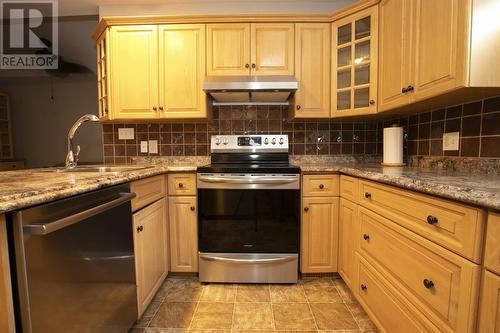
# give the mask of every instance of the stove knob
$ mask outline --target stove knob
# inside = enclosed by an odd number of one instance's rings
[[[272,140],[272,144],[275,145],[276,143],[276,138],[273,138]]]
[[[279,140],[279,144],[282,145],[284,144],[284,138],[280,138]]]
[[[224,140],[223,138],[223,143],[224,145],[228,145],[228,140],[226,137]]]
[[[216,145],[220,145],[221,141],[220,138],[216,137],[218,138],[215,138],[215,143]]]
[[[268,138],[266,138],[265,137],[264,142],[265,145],[269,144],[269,142]]]

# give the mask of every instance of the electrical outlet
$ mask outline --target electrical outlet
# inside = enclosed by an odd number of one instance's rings
[[[118,139],[121,140],[133,140],[134,138],[134,128],[119,128],[118,131]]]
[[[140,144],[140,152],[143,153],[147,153],[148,151],[148,141],[141,141]]]
[[[149,153],[152,154],[158,154],[158,141],[156,140],[149,140]]]
[[[444,133],[443,136],[443,151],[455,151],[459,150],[459,132],[452,132],[450,133]]]

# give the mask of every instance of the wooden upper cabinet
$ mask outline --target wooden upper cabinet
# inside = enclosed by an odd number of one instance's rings
[[[332,23],[332,91],[331,98],[332,108],[331,117],[338,117],[369,114],[377,112],[377,85],[378,43],[378,7],[373,6]]]
[[[206,72],[205,59],[206,45],[205,41],[206,33],[204,24],[187,25],[181,24],[159,25],[159,113],[161,118],[201,118],[206,117],[206,95],[202,89],[202,85]]]
[[[468,65],[468,58],[465,54],[465,48],[468,43],[468,29],[465,29],[467,19],[466,0],[441,0],[437,1],[413,0],[414,29],[413,46],[415,59],[414,64],[414,81],[412,85],[415,90],[413,98],[418,100],[444,92],[463,85]]]
[[[249,75],[250,71],[250,24],[246,23],[238,24],[207,24],[207,75],[211,76],[226,75],[241,75],[239,76]]]
[[[112,103],[112,119],[147,119],[158,118],[158,29],[156,25],[135,25],[133,26],[114,26],[110,28],[111,68],[110,79]]]
[[[330,24],[326,23],[299,23],[295,25],[295,76],[299,83],[299,87],[294,96],[293,107],[293,118],[330,118]]]
[[[378,103],[379,112],[405,105],[410,102],[410,94],[406,94],[403,89],[408,85],[411,79],[410,41],[408,37],[411,30],[412,21],[411,12],[411,0],[382,0],[379,4],[379,17],[380,21],[379,38],[379,77],[378,90],[379,94]]]
[[[294,23],[257,23],[251,25],[251,75],[294,75]]]

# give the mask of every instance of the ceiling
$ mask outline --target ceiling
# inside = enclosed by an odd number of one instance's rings
[[[59,12],[61,16],[96,15],[101,14],[101,16],[122,15],[128,15],[132,12],[136,15],[175,14],[226,13],[257,13],[261,12],[278,13],[316,13],[331,12],[356,1],[354,0],[59,0]]]

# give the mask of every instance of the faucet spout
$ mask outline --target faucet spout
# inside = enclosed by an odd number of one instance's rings
[[[78,119],[69,130],[67,140],[67,147],[68,151],[66,157],[65,165],[67,169],[71,169],[77,166],[78,159],[80,151],[80,146],[77,146],[77,151],[73,153],[73,139],[75,134],[77,130],[84,122],[91,121],[96,122],[100,120],[96,115],[90,114],[86,114]]]

